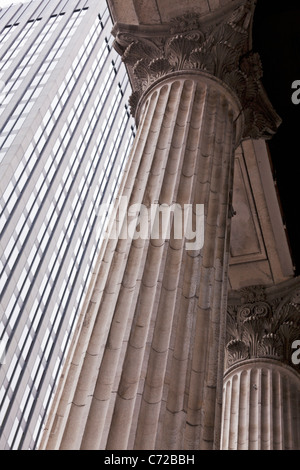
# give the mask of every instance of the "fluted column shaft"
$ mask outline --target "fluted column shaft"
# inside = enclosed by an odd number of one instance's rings
[[[294,450],[300,448],[300,433],[299,429],[300,415],[300,381],[299,374],[290,367],[268,359],[258,359],[248,361],[226,374],[224,382],[224,400],[221,445],[221,450]]]
[[[120,192],[119,204],[127,197],[129,208],[177,205],[182,209],[189,204],[197,215],[197,205],[204,207],[204,246],[188,247],[184,237],[176,237],[171,229],[169,237],[147,238],[126,236],[126,217],[120,216],[118,223],[123,226],[122,237],[115,239],[109,236],[103,245],[87,308],[79,325],[52,415],[41,448],[57,449],[219,449],[220,436],[227,291],[227,278],[234,152],[241,139],[247,137],[271,137],[278,125],[278,117],[272,108],[260,83],[261,67],[258,55],[251,52],[250,28],[254,7],[253,0],[245,0],[235,7],[225,9],[223,21],[218,13],[207,19],[188,11],[168,24],[153,26],[115,24],[115,46],[128,68],[134,87],[130,103],[138,123],[138,131]]]
[[[228,219],[232,186],[233,156],[237,137],[237,125],[241,134],[238,102],[222,83],[202,72],[174,74],[161,80],[146,93],[142,108],[139,130],[122,195],[128,197],[130,205],[140,203],[148,207],[153,203],[166,204],[204,204],[205,221],[204,244],[202,249],[186,250],[185,239],[168,239],[129,239],[109,240],[99,270],[90,308],[98,306],[95,322],[77,348],[69,383],[77,382],[75,386],[66,386],[57,414],[61,416],[60,424],[50,436],[47,447],[65,449],[94,449],[159,448],[180,449],[213,448],[215,444],[215,430],[220,429],[224,322],[224,304],[228,250]]]

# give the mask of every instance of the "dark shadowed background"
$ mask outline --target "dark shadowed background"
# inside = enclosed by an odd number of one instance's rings
[[[292,84],[295,80],[300,80],[300,0],[273,1],[269,0],[258,0],[254,17],[253,34],[253,50],[259,53],[261,58],[264,72],[263,81],[264,86],[275,109],[283,121],[277,133],[268,143],[272,160],[274,176],[277,186],[283,214],[283,220],[286,225],[292,256],[296,269],[296,275],[300,275],[300,173],[299,169],[300,151],[300,105],[293,105],[291,98],[293,93]]]

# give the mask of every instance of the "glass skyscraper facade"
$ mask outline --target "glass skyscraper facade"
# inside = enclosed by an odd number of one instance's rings
[[[35,0],[29,3],[11,6],[0,11],[0,193],[1,200],[0,327],[1,362],[0,371],[0,449],[33,449],[37,448],[57,383],[84,300],[99,251],[104,223],[99,216],[99,207],[115,198],[136,130],[127,105],[131,91],[124,64],[112,47],[111,22],[105,0]]]

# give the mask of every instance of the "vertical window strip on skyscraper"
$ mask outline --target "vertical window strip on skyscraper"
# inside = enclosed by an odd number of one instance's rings
[[[22,61],[20,62],[11,75],[5,87],[2,91],[2,96],[6,96],[1,104],[6,105],[11,101],[15,91],[20,85],[32,66],[36,63],[48,39],[58,26],[63,16],[59,15],[50,19],[44,28],[40,35],[39,35],[26,53]],[[13,126],[15,121],[21,113],[21,104],[19,108],[15,109],[14,113],[8,124],[2,129],[2,133],[10,130]],[[37,77],[32,81],[34,82],[33,87],[36,88]],[[5,109],[6,108],[1,108],[1,114]],[[3,142],[0,141],[1,147],[3,146]]]
[[[50,187],[52,180],[58,170],[59,163],[70,140],[72,135],[72,122],[78,122],[84,107],[90,97],[89,86],[95,86],[97,78],[96,74],[92,78],[88,75],[87,79],[81,89],[81,98],[79,102],[77,100],[77,108],[71,110],[69,116],[65,121],[70,125],[65,125],[59,138],[53,146],[54,149],[58,148],[57,153],[51,153],[45,165],[47,171],[44,177],[40,176],[37,182],[31,197],[28,201],[26,208],[27,216],[20,231],[17,225],[15,232],[12,236],[11,242],[8,243],[7,248],[3,254],[6,259],[3,263],[3,269],[4,271],[7,263],[11,274],[17,258],[17,254],[22,245],[17,249],[16,240],[25,242],[29,234],[30,228],[34,220],[40,206],[47,195],[47,188]],[[105,79],[106,87],[101,93],[102,104],[103,104],[105,93],[108,93],[114,74],[112,70]],[[47,132],[47,125],[43,128],[39,129],[34,140],[39,139],[36,146],[40,153],[39,145],[44,133]],[[31,154],[28,160],[31,165],[37,160],[38,154],[36,151],[35,154]],[[101,65],[103,51],[100,50],[95,61],[98,65]],[[63,189],[55,194],[56,201],[58,200]],[[92,129],[90,123],[86,123],[87,130]],[[77,163],[73,162],[72,171],[74,171],[75,164],[79,165],[79,159]],[[70,168],[69,177],[71,182],[73,178]],[[4,278],[8,278],[8,272],[3,272]],[[77,151],[77,160],[81,154]],[[26,223],[29,217],[30,223]],[[64,185],[68,185],[67,180]],[[23,189],[19,187],[20,192]],[[10,203],[13,201],[10,198]],[[49,120],[47,124],[52,121]],[[15,196],[15,202],[17,201]]]
[[[30,97],[24,102],[23,100],[18,104],[9,120],[1,132],[0,143],[1,152],[0,153],[0,162],[3,158],[5,153],[12,143],[20,127],[17,126],[18,121],[28,114],[34,103],[40,94],[52,71],[52,67],[57,63],[78,27],[86,10],[82,10],[75,13],[77,17],[71,23],[65,26],[59,38],[54,44],[35,76],[30,85],[29,91],[31,91]],[[8,104],[12,98],[16,90],[21,84],[30,69],[40,56],[44,46],[48,44],[50,38],[63,16],[63,14],[51,17],[42,34],[30,49],[30,53],[26,55],[0,94],[5,97],[2,103],[3,107],[0,110],[0,114],[6,110],[4,106]]]
[[[61,112],[62,112],[63,106],[67,100],[76,82],[83,69],[86,58],[87,51],[91,52],[91,49],[95,44],[98,38],[97,27],[99,27],[99,21],[97,18],[90,34],[82,46],[73,62],[70,73],[68,73],[66,78],[49,108],[53,110],[52,119],[50,123],[48,121],[48,128],[44,129],[40,126],[33,140],[39,142],[43,131],[48,133],[50,136],[51,127],[53,127]],[[7,213],[6,218],[2,210],[1,219],[1,225],[4,229],[7,218],[14,208],[17,201],[16,193],[13,195],[14,188],[21,193],[23,188],[30,177],[30,171],[29,167],[35,159],[37,162],[37,156],[33,157],[35,151],[31,143],[25,154],[16,171],[15,176],[17,176],[14,186],[9,185],[6,191],[4,192],[1,206],[6,209]],[[100,55],[104,50],[107,56],[108,51],[105,48],[105,42],[101,49]],[[34,102],[30,101],[27,105],[32,106]],[[104,63],[105,57],[103,56],[102,60]],[[101,62],[97,65],[101,66]]]
[[[38,25],[40,20],[40,18],[34,21],[28,21],[22,29],[20,27],[20,33],[17,38],[14,42],[12,47],[10,47],[5,53],[1,57],[1,50],[0,51],[0,56],[1,58],[0,63],[0,79],[1,79],[5,71],[11,66],[13,61],[21,50],[26,44]]]
[[[3,44],[8,41],[12,34],[15,30],[15,28],[19,26],[19,23],[14,23],[16,24],[8,25],[6,26],[0,35],[0,44]]]
[[[30,179],[30,174],[28,170],[30,166],[33,166],[33,162],[37,162],[37,150],[41,152],[41,139],[43,139],[43,134],[46,134],[50,135],[51,131],[63,108],[64,96],[67,98],[71,92],[75,82],[74,77],[67,74],[68,79],[60,89],[58,94],[54,99],[50,107],[53,111],[52,117],[48,118],[47,126],[40,126],[34,137],[33,141],[37,142],[36,148],[31,143],[30,145],[25,153],[24,159],[20,163],[15,174],[16,179],[14,187],[9,185],[3,196],[4,202],[6,199],[6,208],[10,214],[11,213],[17,201],[16,192],[14,194],[14,188],[21,193],[25,184]],[[79,65],[80,61],[76,58],[74,62],[76,66],[74,73],[77,79],[83,67]],[[47,116],[49,116],[49,112],[47,112],[45,117],[43,123],[47,120]],[[97,39],[97,35],[95,33],[95,39]],[[105,51],[105,46],[101,49]],[[79,53],[84,53],[81,49]],[[82,54],[79,57],[83,58]]]
[[[32,165],[32,154],[29,159],[28,159],[31,165]],[[15,234],[18,235],[18,234],[19,233]],[[16,199],[16,198],[15,197],[15,199]],[[11,201],[10,200],[10,202],[11,202]],[[23,238],[24,238],[24,237],[23,236]]]

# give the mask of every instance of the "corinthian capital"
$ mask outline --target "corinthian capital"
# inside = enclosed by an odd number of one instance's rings
[[[299,281],[293,280],[291,284],[285,284],[283,288],[265,288],[261,286],[254,286],[230,293],[228,305],[226,349],[226,367],[232,366],[248,359],[261,358],[275,359],[292,367],[300,372],[300,367],[292,362],[292,345],[294,341],[300,339],[300,290]]]
[[[120,54],[128,69],[134,91],[131,100],[132,113],[134,114],[138,103],[144,92],[159,79],[170,74],[182,71],[198,71],[216,77],[236,94],[240,102],[242,111],[244,115],[245,125],[243,137],[262,138],[269,138],[276,132],[280,119],[272,107],[261,84],[262,68],[259,56],[251,50],[251,31],[254,9],[253,0],[242,1],[239,6],[228,12],[228,7],[222,13],[205,17],[189,12],[171,20],[169,24],[162,24],[150,27],[146,25],[133,26],[115,25],[114,32],[116,37],[115,47]]]

